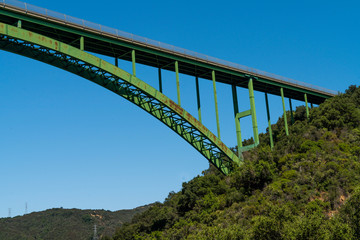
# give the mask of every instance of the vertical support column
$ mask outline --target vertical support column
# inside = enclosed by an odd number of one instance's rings
[[[306,114],[308,120],[309,118],[309,111],[307,98],[307,94],[305,92],[304,96],[306,108]]]
[[[180,91],[179,75],[179,72],[178,61],[175,61],[175,66],[176,78],[177,94],[178,101],[178,105],[181,106]]]
[[[251,109],[250,109],[252,117],[252,119],[253,131],[255,144],[258,144],[259,142],[258,130],[257,121],[256,112],[254,96],[253,83],[253,81],[251,77],[248,84],[249,93],[250,105]]]
[[[310,103],[311,107],[312,110],[313,107],[313,103]]]
[[[132,64],[133,76],[137,77],[136,76],[136,66],[135,65],[136,61],[135,54],[135,50],[132,50]]]
[[[286,112],[284,97],[283,88],[280,89],[281,93],[282,100],[283,110],[283,114],[284,120],[285,130],[287,137],[289,134],[288,130],[288,126]]]
[[[291,117],[291,124],[294,124],[294,118],[293,114],[292,103],[291,98],[289,98],[289,102]]]
[[[241,130],[240,123],[240,119],[237,119],[237,114],[239,111],[238,104],[237,93],[236,86],[234,85],[232,85],[232,94],[233,100],[234,114],[236,130],[237,143],[238,149],[238,153],[240,157],[240,148],[242,148]]]
[[[80,38],[80,50],[84,51],[84,38],[82,35]]]
[[[115,66],[118,67],[118,59],[119,58],[115,57]]]
[[[273,139],[272,130],[271,125],[270,114],[269,110],[268,97],[267,93],[265,93],[265,97],[266,105],[267,114],[268,124],[269,132],[270,144],[272,150],[274,146]]]
[[[18,20],[17,25],[18,28],[22,28],[22,21],[20,20]]]
[[[199,83],[198,76],[196,76],[196,88],[197,100],[198,116],[199,121],[202,123],[201,114],[201,109],[200,96]]]
[[[159,90],[162,94],[163,89],[162,91],[162,74],[160,66],[158,69],[159,86]]]
[[[213,69],[212,73],[212,77],[214,93],[215,109],[216,114],[217,130],[219,140],[221,138],[220,133],[219,116],[218,111],[217,94],[216,89],[216,85],[215,72]]]

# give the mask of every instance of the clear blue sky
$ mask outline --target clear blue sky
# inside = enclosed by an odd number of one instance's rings
[[[189,180],[208,167],[208,162],[188,144],[150,115],[118,96],[92,83],[71,74],[36,61],[1,51],[0,56],[0,160],[1,164],[0,183],[0,217],[6,217],[10,207],[13,215],[23,215],[26,201],[30,212],[44,210],[53,207],[118,210],[164,200],[169,192],[180,190],[182,182]],[[355,1],[223,1],[216,3],[205,1],[87,1],[83,0],[69,1],[28,0],[29,3],[132,33],[212,56],[342,92],[351,84],[359,84],[360,70],[359,66],[360,44],[358,9],[360,5]],[[229,147],[236,144],[230,87],[218,83],[219,104],[222,139]],[[216,133],[215,117],[211,82],[201,79],[204,124]],[[181,95],[184,108],[196,116],[196,102],[193,78],[181,75]],[[255,96],[260,132],[266,129],[264,95],[258,92]],[[137,65],[137,76],[156,87],[157,70]],[[176,101],[174,73],[164,73],[164,92]],[[270,97],[272,122],[276,122],[281,113],[281,98]],[[238,89],[240,110],[248,110],[247,90]],[[245,137],[251,137],[250,120],[242,122]],[[130,71],[130,63],[121,62],[121,67]]]

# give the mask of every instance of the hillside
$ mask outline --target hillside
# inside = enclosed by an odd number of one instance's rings
[[[235,169],[230,176],[225,177],[217,171],[211,168],[188,182],[184,183],[180,192],[171,192],[163,203],[157,203],[141,214],[135,216],[132,221],[117,230],[114,239],[258,239],[266,239],[337,239],[360,239],[360,88],[351,85],[346,93],[327,100],[318,107],[310,110],[310,120],[306,119],[305,107],[298,107],[294,113],[295,122],[290,128],[290,135],[286,136],[284,129],[284,119],[280,118],[273,127],[275,147],[272,151],[269,146],[269,137],[267,133],[259,135],[261,143],[257,148],[243,154],[245,160],[242,166]],[[288,112],[289,125],[291,118]],[[253,142],[249,139],[246,144]]]
[[[120,226],[124,223],[130,221],[135,214],[140,213],[148,209],[150,205],[148,205],[129,210],[122,210],[113,212],[102,210],[89,210],[71,209],[55,208],[39,212],[35,212],[22,216],[11,218],[4,218],[0,219],[0,240],[31,240],[35,239],[54,240],[92,240],[94,224],[97,224],[97,231],[99,236],[111,236],[115,233],[115,228]]]

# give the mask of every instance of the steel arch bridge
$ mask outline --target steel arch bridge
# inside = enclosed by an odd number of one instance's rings
[[[270,144],[273,148],[273,143],[267,94],[279,95],[282,99],[285,122],[285,131],[288,136],[288,125],[284,100],[284,96],[289,97],[290,111],[292,116],[291,98],[305,101],[308,116],[308,100],[312,103],[321,103],[327,98],[334,96],[335,92],[314,86],[224,61],[150,40],[125,33],[99,25],[13,0],[2,0],[0,4],[0,49],[34,59],[62,69],[87,79],[125,98],[156,118],[175,132],[202,154],[205,158],[225,175],[229,174],[234,164],[241,165],[243,152],[257,146],[259,142],[254,94],[254,90],[265,92],[265,97],[269,127]],[[239,157],[220,140],[220,128],[217,101],[216,82],[222,82],[232,86],[234,114]],[[199,84],[199,77],[213,81],[217,130],[217,136],[207,129],[201,122],[201,110]],[[195,76],[198,109],[199,114],[197,119],[184,110],[181,106],[179,73]],[[159,91],[136,77],[136,62],[159,68]],[[162,80],[161,73],[162,69],[176,72],[177,98],[177,104],[162,93]],[[254,139],[254,144],[247,146],[242,146],[240,119],[247,116],[251,116]],[[249,89],[250,109],[239,113],[236,90],[237,86]],[[118,67],[118,59],[132,61],[133,72],[129,73]],[[115,61],[114,65],[96,56],[91,53],[99,53],[103,55],[114,57]]]

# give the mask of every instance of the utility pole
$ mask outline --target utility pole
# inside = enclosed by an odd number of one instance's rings
[[[94,224],[94,233],[93,240],[98,240],[99,239],[97,235],[97,226],[98,225]]]

